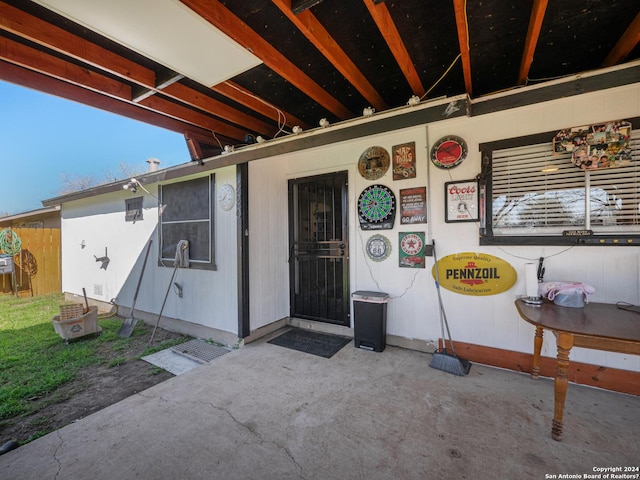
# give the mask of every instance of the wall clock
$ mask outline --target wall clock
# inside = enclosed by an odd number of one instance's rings
[[[396,210],[396,199],[394,193],[387,186],[375,184],[365,188],[360,195],[358,201],[358,212],[360,225],[363,230],[373,230],[392,229],[395,218]]]
[[[446,169],[454,167],[461,163],[466,157],[468,152],[466,142],[460,137],[453,135],[450,135],[439,138],[433,145],[431,149],[431,160],[434,165],[440,168]]]
[[[391,250],[391,244],[389,240],[384,236],[379,234],[375,234],[368,239],[366,245],[366,252],[369,258],[374,261],[379,262],[384,260],[390,256]]]
[[[224,184],[218,187],[217,196],[217,200],[219,204],[223,210],[228,211],[234,206],[235,202],[235,191],[232,185],[228,184]]]

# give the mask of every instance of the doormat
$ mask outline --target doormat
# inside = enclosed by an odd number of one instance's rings
[[[345,337],[302,329],[294,328],[268,341],[268,343],[327,358],[330,358],[353,339]]]

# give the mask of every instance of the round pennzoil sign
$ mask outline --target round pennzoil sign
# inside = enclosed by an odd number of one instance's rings
[[[507,291],[515,284],[517,277],[516,271],[509,263],[502,259],[488,254],[471,252],[465,252],[450,255],[438,260],[438,269],[439,283],[441,287],[459,294],[475,296],[482,296],[498,294]],[[431,271],[435,280],[435,264]]]

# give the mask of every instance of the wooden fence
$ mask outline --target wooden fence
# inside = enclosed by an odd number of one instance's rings
[[[0,275],[0,293],[10,294],[17,292],[19,296],[34,296],[61,291],[61,232],[59,228],[13,228],[12,230],[22,239],[22,249],[20,253],[14,256],[15,268],[15,286],[11,274]]]

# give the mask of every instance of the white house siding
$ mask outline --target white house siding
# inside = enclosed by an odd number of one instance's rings
[[[486,142],[604,121],[634,117],[640,115],[640,84],[636,84],[476,117],[462,117],[252,162],[249,166],[250,250],[251,328],[255,329],[289,315],[287,185],[288,179],[344,170],[349,171],[349,227],[351,290],[381,290],[390,294],[387,318],[387,334],[433,342],[440,336],[437,296],[430,272],[434,260],[428,257],[426,270],[398,268],[398,231],[425,231],[436,240],[438,257],[469,251],[486,253],[505,259],[522,277],[524,264],[545,256],[546,280],[581,280],[596,287],[592,301],[610,303],[621,301],[640,304],[640,250],[636,247],[605,247],[479,246],[477,223],[444,223],[444,181],[472,179],[480,172],[479,144]],[[518,317],[513,301],[524,293],[524,281],[519,277],[516,284],[505,293],[481,297],[466,296],[443,290],[442,296],[454,339],[479,345],[530,353],[533,347],[533,328]],[[426,185],[429,199],[429,224],[408,226],[400,225],[398,217],[392,231],[364,232],[358,226],[356,205],[358,196],[364,187],[373,183],[382,183],[393,189],[399,199],[399,189]],[[384,147],[391,153],[392,146],[412,141],[416,143],[417,179],[393,181],[391,170],[382,178],[374,182],[363,179],[356,170],[358,158],[366,148],[376,145]],[[470,153],[462,164],[450,170],[436,169],[428,159],[428,148],[436,139],[448,134],[459,135],[467,141]],[[572,351],[572,360],[640,372],[640,360],[637,356],[617,354],[577,348]],[[392,244],[392,256],[378,264],[368,260],[363,250],[367,238],[374,233],[386,234]],[[542,355],[555,356],[555,342],[552,337],[544,343]]]
[[[100,195],[81,200],[64,203],[62,210],[62,256],[63,262],[62,287],[65,292],[81,295],[83,286],[90,298],[106,302],[114,298],[117,304],[129,308],[132,304],[148,241],[153,241],[136,304],[137,319],[146,312],[146,318],[155,321],[162,305],[173,270],[173,262],[166,267],[158,267],[158,216],[157,199],[158,185],[144,185],[150,194],[141,189],[135,194],[125,191]],[[234,209],[226,212],[216,206],[215,217],[216,271],[189,269],[178,269],[174,280],[184,288],[181,299],[171,287],[162,317],[190,322],[219,331],[237,334],[237,263],[236,218]],[[125,199],[143,195],[143,221],[125,222]],[[215,171],[216,187],[226,182],[235,185],[235,167],[227,167]],[[106,248],[110,262],[105,270],[93,256],[102,257]]]

